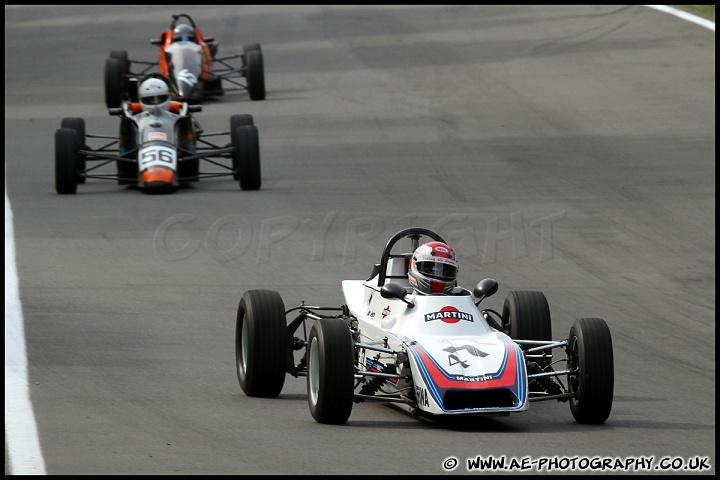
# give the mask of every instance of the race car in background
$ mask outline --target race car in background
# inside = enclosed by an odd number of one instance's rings
[[[186,14],[172,15],[170,27],[162,32],[158,38],[151,40],[151,44],[158,46],[157,61],[130,60],[127,50],[116,50],[111,52],[105,64],[104,75],[104,91],[106,108],[117,108],[121,106],[122,101],[137,101],[138,80],[154,68],[170,80],[172,96],[174,100],[192,103],[199,103],[207,97],[221,96],[230,91],[247,90],[251,100],[264,100],[266,96],[263,55],[259,43],[244,44],[242,53],[221,57],[217,56],[219,45],[213,36],[204,36],[191,17]],[[135,72],[131,71],[134,66],[142,66],[142,70]],[[233,60],[239,60],[240,65],[229,63]]]
[[[147,191],[172,191],[182,184],[212,177],[231,176],[238,181],[242,190],[258,190],[261,185],[259,134],[251,114],[237,114],[230,117],[230,130],[212,133],[203,131],[192,114],[201,110],[203,106],[169,100],[168,79],[158,73],[152,73],[143,79],[140,89],[155,88],[163,95],[145,95],[141,90],[139,102],[124,101],[120,107],[108,109],[109,114],[120,117],[119,131],[113,135],[87,134],[84,118],[71,117],[62,119],[61,128],[55,131],[55,187],[58,194],[75,194],[78,186],[88,179],[111,180],[121,185],[133,185]],[[220,170],[205,171],[200,168],[201,159]],[[226,142],[221,144],[213,143],[216,137],[226,137]],[[116,169],[102,168],[115,163]],[[98,145],[89,146],[90,140]]]

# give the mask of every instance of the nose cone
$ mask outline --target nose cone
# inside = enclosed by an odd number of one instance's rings
[[[175,174],[173,170],[163,167],[151,167],[142,172],[143,186],[148,188],[169,187],[174,185]]]
[[[193,76],[181,73],[177,78],[178,92],[181,100],[185,101],[189,101],[195,99],[198,95],[198,87],[197,79]]]

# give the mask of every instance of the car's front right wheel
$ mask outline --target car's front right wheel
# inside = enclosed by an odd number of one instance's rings
[[[351,413],[354,396],[354,346],[350,330],[346,322],[337,318],[324,318],[316,321],[312,328],[308,338],[307,355],[307,385],[309,409],[313,417],[318,423],[329,424],[342,424],[346,423]]]
[[[73,194],[77,192],[78,174],[77,162],[78,154],[78,133],[75,129],[67,128],[59,128],[55,134],[55,185],[57,194]]]
[[[260,49],[254,49],[252,50],[248,50],[245,54],[246,63],[245,68],[245,75],[247,82],[247,89],[251,100],[264,100],[266,96],[263,55]]]
[[[284,303],[279,293],[271,290],[250,290],[243,295],[239,303],[236,320],[236,367],[239,384],[246,395],[256,397],[276,397],[280,394],[285,381],[288,350],[290,346],[287,331]]]
[[[231,141],[234,148],[232,155],[232,162],[234,174],[238,179],[242,190],[259,190],[261,186],[261,173],[259,143],[259,136],[257,126],[251,125],[242,125],[237,127],[231,131]]]
[[[76,148],[77,152],[85,148],[86,137],[85,130],[85,123],[83,118],[76,117],[62,118],[61,128],[70,128],[76,130],[77,134],[76,140],[77,144]],[[85,183],[86,178],[84,174],[86,167],[86,161],[84,156],[78,153],[77,156],[77,164],[76,166],[78,170],[77,183]]]

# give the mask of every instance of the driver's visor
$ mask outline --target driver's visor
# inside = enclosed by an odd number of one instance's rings
[[[418,272],[435,279],[442,280],[452,280],[457,278],[457,267],[450,264],[430,261],[416,262],[416,268]]]
[[[150,96],[141,98],[141,102],[147,105],[157,105],[161,104],[165,102],[169,99],[169,95],[157,95],[153,96]]]

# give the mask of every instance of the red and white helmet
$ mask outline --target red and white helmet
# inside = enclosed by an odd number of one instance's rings
[[[424,244],[417,248],[413,253],[408,274],[409,281],[415,290],[422,294],[450,294],[457,283],[458,264],[453,249],[444,243],[435,241]]]

